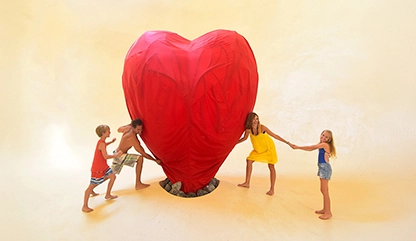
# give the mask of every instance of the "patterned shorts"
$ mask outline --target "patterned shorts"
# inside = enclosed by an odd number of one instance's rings
[[[92,176],[90,182],[91,184],[95,184],[98,185],[103,183],[109,175],[113,173],[112,169],[109,167],[106,171],[101,174],[99,173],[92,173]],[[93,177],[94,176],[96,177]]]
[[[112,165],[111,167],[116,175],[120,173],[123,166],[126,165],[132,167],[134,167],[134,165],[137,161],[139,159],[140,155],[134,154],[122,154],[121,156],[114,158],[113,159]],[[116,152],[114,151],[113,153],[115,154]]]
[[[321,178],[323,178],[329,180],[331,179],[332,173],[332,168],[330,164],[331,163],[318,163],[318,171],[317,175]]]

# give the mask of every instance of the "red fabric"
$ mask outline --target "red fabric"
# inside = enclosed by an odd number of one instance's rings
[[[168,178],[173,182],[182,181],[182,189],[185,193],[194,192],[205,187],[214,176],[243,133],[245,120],[248,113],[252,111],[255,103],[258,85],[258,75],[256,62],[252,51],[246,39],[234,31],[222,30],[217,30],[208,33],[194,40],[190,41],[174,33],[166,31],[150,31],[143,34],[131,47],[126,56],[123,75],[123,86],[127,107],[132,119],[139,118],[143,120],[143,130],[141,137],[151,152],[163,162],[162,167]]]

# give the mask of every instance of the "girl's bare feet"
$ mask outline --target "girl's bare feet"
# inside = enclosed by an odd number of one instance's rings
[[[243,187],[248,188],[251,186],[247,183],[245,182],[237,185],[240,187]]]
[[[88,207],[84,207],[86,206],[82,207],[82,211],[84,212],[88,212],[87,213],[92,211],[94,210]]]
[[[332,216],[331,212],[330,214],[324,214],[318,217],[321,218],[319,219],[326,220],[332,217]]]
[[[274,190],[270,190],[265,194],[272,196],[274,195]]]
[[[323,209],[321,210],[316,210],[315,213],[318,214],[324,214],[325,213]]]
[[[109,200],[118,198],[118,196],[116,195],[107,195],[106,194],[105,199]]]
[[[150,184],[138,183],[140,184],[136,184],[135,189],[138,190],[146,188],[150,186]]]

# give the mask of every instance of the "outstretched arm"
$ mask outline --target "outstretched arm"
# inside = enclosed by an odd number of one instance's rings
[[[238,144],[244,141],[248,138],[250,130],[248,129],[246,129],[243,137],[240,139],[239,140],[237,143]]]
[[[144,149],[141,145],[137,138],[133,138],[133,145],[134,149],[144,157],[150,160],[152,160],[158,163],[159,165],[160,160],[157,161],[156,159],[147,153],[146,153]]]
[[[262,125],[262,132],[264,132],[264,131],[269,135],[278,140],[287,144],[289,144],[289,142],[273,132],[269,129],[266,126]]]
[[[298,146],[294,144],[288,144],[294,149],[300,149],[306,151],[310,151],[315,150],[321,148],[325,148],[325,145],[329,145],[325,143],[319,143],[315,145],[305,146]]]

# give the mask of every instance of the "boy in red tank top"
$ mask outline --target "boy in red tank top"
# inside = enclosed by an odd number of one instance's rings
[[[83,212],[90,212],[94,210],[88,206],[88,203],[90,195],[97,195],[93,190],[94,188],[108,179],[110,179],[105,197],[105,199],[114,199],[119,197],[115,195],[111,195],[111,190],[115,181],[116,177],[112,170],[108,165],[106,159],[114,158],[120,156],[123,152],[118,152],[114,155],[109,155],[106,150],[106,146],[116,141],[115,137],[111,142],[105,142],[106,138],[107,138],[111,135],[110,128],[106,125],[99,125],[96,129],[96,133],[100,138],[97,143],[96,147],[93,161],[91,169],[91,178],[90,183],[84,194],[84,203],[82,209]]]

